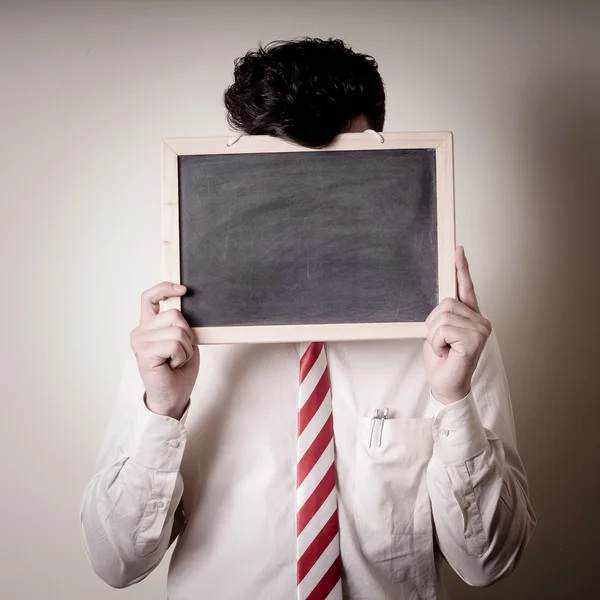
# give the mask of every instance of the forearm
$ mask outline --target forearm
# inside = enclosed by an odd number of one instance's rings
[[[94,571],[111,586],[122,588],[136,583],[148,575],[160,562],[172,540],[174,517],[183,493],[183,481],[179,471],[185,440],[185,431],[182,424],[173,419],[158,416],[146,411],[140,421],[135,423],[124,447],[120,450],[116,461],[98,472],[89,483],[82,497],[80,516],[84,549]]]
[[[114,472],[100,473],[91,480],[83,495],[80,514],[81,531],[85,552],[95,573],[112,587],[121,588],[134,584],[145,578],[160,562],[169,546],[175,513],[183,491],[183,484],[179,473],[158,474],[163,480],[160,485],[162,501],[155,499],[152,490],[156,488],[154,474],[150,471],[144,475],[144,468],[125,463],[121,469],[115,482],[111,485],[110,481],[114,476]],[[172,487],[169,500],[169,491]]]
[[[517,452],[509,443],[505,446],[491,431],[484,429],[479,419],[472,396],[470,395],[464,400],[440,412],[434,421],[434,453],[428,469],[428,486],[439,547],[451,566],[467,583],[477,586],[488,585],[511,572],[516,565],[535,527],[535,517],[528,499],[526,476]]]

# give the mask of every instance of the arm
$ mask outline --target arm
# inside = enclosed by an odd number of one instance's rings
[[[83,546],[89,562],[96,574],[113,587],[122,588],[143,580],[158,564],[181,528],[181,510],[180,503],[183,490],[183,483],[179,469],[185,446],[185,415],[181,421],[151,412],[144,404],[144,389],[132,354],[125,368],[117,396],[116,410],[104,439],[94,475],[85,490],[81,501],[80,518]]]
[[[481,314],[463,247],[457,247],[455,254],[458,300],[444,299],[427,317],[428,333],[423,348],[432,402],[437,413],[433,422],[434,451],[428,468],[427,481],[439,547],[449,563],[464,581],[472,585],[485,586],[506,575],[514,569],[535,527],[535,517],[529,503],[526,475],[517,452],[513,417],[507,381],[497,341],[491,330],[491,323]]]
[[[428,468],[427,479],[438,544],[447,561],[462,579],[470,585],[485,586],[510,573],[516,566],[535,528],[536,519],[529,501],[526,475],[517,451],[509,389],[496,337],[492,332],[473,376],[472,391],[463,399],[445,406],[430,396],[437,413],[433,423],[434,451]]]
[[[80,508],[81,530],[85,552],[94,571],[111,586],[122,588],[141,581],[159,564],[167,549],[183,527],[183,509],[182,505],[183,481],[179,471],[186,441],[185,422],[189,400],[199,369],[199,348],[193,346],[193,333],[178,309],[160,312],[160,301],[185,294],[185,287],[164,282],[146,291],[142,296],[141,323],[131,334],[132,355],[126,365],[118,392],[115,412],[100,451],[95,474],[84,491]]]

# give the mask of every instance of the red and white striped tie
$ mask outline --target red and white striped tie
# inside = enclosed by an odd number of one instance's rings
[[[324,343],[314,342],[309,344],[301,344],[298,428],[297,463],[297,600],[342,600],[338,512],[337,507],[332,406],[329,374]]]

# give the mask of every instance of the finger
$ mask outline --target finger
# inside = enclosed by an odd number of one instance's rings
[[[170,309],[160,313],[150,320],[144,325],[144,329],[159,329],[171,327],[178,327],[185,331],[186,334],[189,339],[190,343],[194,344],[195,338],[193,333],[189,325],[183,316],[180,310],[176,309]]]
[[[173,341],[179,343],[185,352],[185,358],[184,362],[190,359],[193,354],[193,347],[191,342],[185,331],[178,327],[168,327],[160,329],[150,329],[143,331],[140,335],[137,346],[143,348],[142,353],[152,353],[154,344],[166,341]]]
[[[431,312],[425,321],[428,327],[442,315],[445,314],[455,314],[468,319],[479,325],[481,325],[487,330],[488,334],[492,332],[492,326],[490,321],[485,317],[479,313],[472,310],[465,304],[452,298],[444,298]]]
[[[435,353],[439,356],[444,356],[448,351],[447,346],[453,347],[456,351],[460,344],[466,349],[474,349],[477,345],[477,338],[478,334],[468,329],[451,325],[442,325],[436,328],[430,343]]]
[[[140,354],[147,359],[160,359],[160,364],[168,363],[171,368],[176,368],[183,365],[189,358],[183,346],[179,341],[171,339],[165,340],[152,342],[144,344],[143,349]]]
[[[479,322],[451,313],[443,313],[438,316],[438,318],[431,322],[428,328],[427,338],[433,346],[433,339],[437,330],[442,326],[449,326],[456,327],[471,331],[487,338],[489,336],[489,332],[485,325]]]
[[[458,300],[462,302],[474,311],[478,313],[480,312],[468,264],[464,250],[464,247],[460,246],[456,248],[455,255],[455,260],[457,276]]]
[[[141,322],[145,322],[160,313],[160,302],[169,298],[181,296],[185,294],[187,290],[185,286],[179,284],[175,284],[171,282],[162,282],[143,292],[141,299]]]
[[[425,321],[428,325],[442,314],[449,313],[456,314],[466,318],[477,320],[480,316],[480,315],[458,300],[451,298],[444,298],[431,312]]]

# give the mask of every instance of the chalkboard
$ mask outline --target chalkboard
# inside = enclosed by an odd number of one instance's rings
[[[269,341],[269,330],[286,329],[289,341],[306,338],[308,325],[324,342],[327,327],[335,327],[333,338],[353,339],[352,328],[358,326],[356,338],[389,336],[380,333],[396,324],[421,324],[440,299],[439,181],[437,147],[395,148],[375,147],[365,148],[309,150],[288,145],[287,151],[230,152],[178,154],[176,160],[179,279],[189,290],[179,303],[183,315],[202,341],[202,332],[240,333],[252,331],[254,340]],[[365,334],[364,325],[371,324],[372,334]]]

